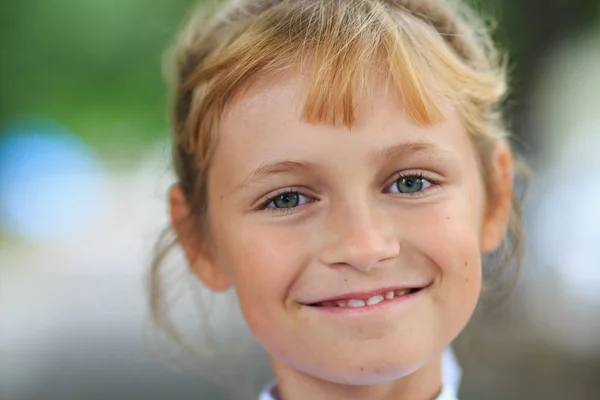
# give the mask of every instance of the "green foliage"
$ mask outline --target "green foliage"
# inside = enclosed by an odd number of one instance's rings
[[[165,86],[161,70],[161,59],[182,21],[196,0],[4,0],[0,10],[0,94],[0,122],[4,122],[15,116],[34,114],[53,118],[97,147],[112,147],[133,148],[166,135],[168,128]],[[585,27],[597,17],[600,6],[599,0],[579,0],[574,2],[563,0],[466,0],[498,24],[495,37],[511,55],[511,62],[515,66],[516,104],[527,92],[529,79],[535,75],[537,64],[548,48],[571,31]]]
[[[107,144],[129,146],[165,135],[167,128],[167,112],[165,104],[165,89],[161,69],[162,54],[172,40],[182,20],[192,5],[193,0],[148,1],[144,0],[32,0],[22,1],[14,0],[2,6],[2,19],[0,85],[2,92],[0,107],[0,120],[5,121],[15,115],[46,115],[58,121],[96,146],[102,147]]]

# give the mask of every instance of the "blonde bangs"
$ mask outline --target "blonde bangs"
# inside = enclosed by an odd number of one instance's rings
[[[314,47],[312,54],[312,68],[309,81],[310,85],[302,117],[306,122],[319,123],[340,124],[350,128],[356,123],[356,98],[368,92],[369,83],[377,75],[384,74],[394,85],[403,103],[408,114],[416,123],[427,125],[439,120],[441,114],[425,85],[418,68],[418,60],[395,23],[390,17],[388,10],[375,3],[365,10],[346,8],[347,14],[328,14],[332,20],[325,23],[323,27],[315,32]]]
[[[437,103],[441,96],[452,101],[469,133],[495,137],[493,123],[496,105],[506,91],[504,76],[490,65],[468,64],[445,43],[442,35],[433,27],[414,14],[390,9],[374,1],[333,1],[329,2],[281,2],[221,40],[225,43],[206,58],[183,84],[193,92],[192,107],[185,128],[186,134],[179,137],[186,143],[180,143],[191,153],[195,153],[201,166],[206,164],[216,141],[217,126],[228,100],[238,91],[261,77],[279,73],[295,66],[308,66],[309,87],[301,118],[308,123],[341,125],[350,128],[356,124],[356,99],[368,90],[368,82],[376,74],[385,73],[395,87],[408,115],[419,125],[430,125],[444,119]]]

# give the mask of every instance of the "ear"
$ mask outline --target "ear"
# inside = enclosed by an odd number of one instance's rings
[[[489,183],[490,191],[483,223],[481,246],[482,253],[487,253],[493,251],[501,244],[508,226],[511,212],[513,189],[513,162],[512,153],[509,145],[504,139],[497,143],[492,153],[492,161],[490,170]]]
[[[195,223],[195,219],[191,218],[190,209],[186,198],[179,184],[177,184],[170,187],[169,194],[170,220],[178,240],[185,254],[186,258],[193,273],[210,289],[216,291],[223,291],[229,288],[232,283],[230,276],[225,269],[217,263],[210,249],[210,242],[208,239],[207,232],[203,232],[201,227]]]

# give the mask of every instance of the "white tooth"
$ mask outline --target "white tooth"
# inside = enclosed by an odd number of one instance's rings
[[[388,291],[385,295],[385,299],[389,299],[387,300],[394,298],[394,292],[392,291]]]
[[[366,305],[365,301],[361,300],[352,299],[347,301],[347,306],[350,307],[362,307]]]
[[[402,296],[407,294],[410,293],[410,289],[405,289],[401,290],[398,290],[395,292],[395,296]]]
[[[337,301],[336,304],[338,307],[345,307],[347,306],[347,302],[345,301]]]
[[[383,301],[384,299],[384,297],[380,295],[377,295],[372,297],[367,300],[366,304],[370,306],[371,305],[375,305]]]

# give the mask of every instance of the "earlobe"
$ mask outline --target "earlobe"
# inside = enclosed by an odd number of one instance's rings
[[[190,209],[186,198],[180,186],[176,184],[169,189],[169,207],[171,224],[177,237],[177,239],[184,252],[189,265],[193,273],[210,289],[216,291],[222,291],[228,289],[231,285],[231,279],[224,269],[218,265],[210,253],[208,243],[203,232],[201,232],[199,227],[195,225],[190,213]]]
[[[194,263],[189,265],[193,272],[201,281],[205,286],[214,291],[224,291],[230,288],[232,284],[229,274],[222,270],[219,266],[215,265],[209,260],[201,256],[202,257],[197,257]]]
[[[190,265],[197,256],[198,251],[196,238],[197,234],[193,230],[193,225],[190,216],[190,210],[188,206],[187,200],[179,184],[174,184],[169,191],[169,213],[171,225]]]
[[[493,251],[501,244],[508,226],[511,213],[513,189],[513,162],[512,153],[509,144],[504,140],[498,142],[492,154],[492,163],[490,171],[490,191],[483,225],[481,246],[482,253],[487,253]]]

